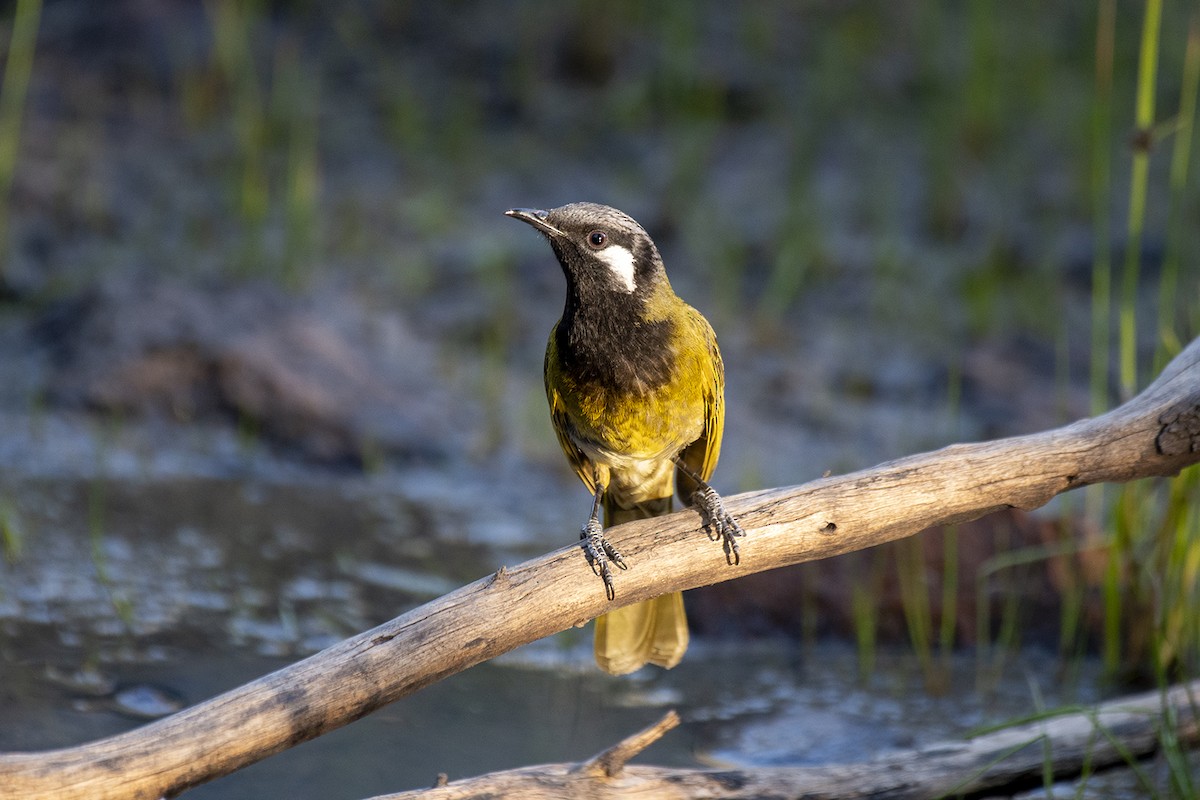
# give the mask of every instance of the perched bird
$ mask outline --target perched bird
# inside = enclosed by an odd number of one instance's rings
[[[727,562],[736,564],[740,557],[736,538],[745,534],[707,481],[717,465],[723,429],[723,366],[713,331],[703,316],[673,293],[654,241],[636,221],[617,209],[593,203],[574,203],[550,210],[514,209],[505,213],[534,227],[547,238],[566,276],[567,290],[563,315],[551,332],[544,361],[544,379],[554,430],[571,466],[593,494],[592,515],[579,534],[588,562],[601,578],[610,601],[615,595],[612,567],[628,568],[620,554],[604,537],[604,527],[672,511],[673,494],[697,508],[711,538],[722,541]],[[631,672],[649,662],[668,669],[680,662],[688,643],[688,631],[681,592],[615,610],[596,619],[595,656],[599,667],[615,675]]]

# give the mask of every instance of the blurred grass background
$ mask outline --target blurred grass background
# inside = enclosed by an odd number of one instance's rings
[[[837,406],[920,384],[896,349],[936,366],[928,393],[945,422],[930,430],[910,414],[841,461],[810,463],[731,455],[740,489],[859,466],[921,447],[1032,430],[1015,410],[1035,391],[1055,409],[1053,422],[1104,410],[1131,394],[1200,330],[1200,192],[1190,167],[1200,50],[1194,3],[1095,3],[659,2],[489,3],[178,1],[162,3],[17,0],[4,15],[5,74],[0,91],[0,252],[6,314],[33,313],[86,286],[123,274],[166,274],[185,281],[270,281],[313,296],[347,284],[379,307],[399,308],[442,348],[448,373],[470,352],[490,449],[520,444],[538,457],[557,458],[540,397],[540,349],[561,302],[560,278],[537,242],[512,232],[499,212],[511,207],[596,199],[628,210],[652,231],[679,290],[713,320],[747,402],[743,415],[768,408],[799,428],[820,419],[820,397]],[[1060,639],[1064,654],[1099,645],[1113,674],[1192,675],[1200,655],[1200,485],[1194,469],[1174,481],[1145,482],[1065,500],[1062,517],[1081,521],[1053,544],[1006,553],[975,573],[960,572],[957,534],[943,533],[941,584],[931,583],[919,544],[902,543],[894,564],[876,561],[853,588],[854,626],[866,672],[874,656],[880,571],[895,571],[912,645],[935,683],[938,655],[956,644],[958,585],[1019,600],[1022,568],[1066,555]],[[992,342],[1043,370],[1050,388],[1014,386],[998,401],[970,374],[970,356]],[[852,351],[867,363],[830,386],[790,379],[770,365],[814,360]],[[1019,640],[1017,606],[996,631],[982,621],[981,646]],[[1103,593],[1103,637],[1087,640],[1084,601]],[[0,528],[7,550],[20,549],[14,519],[0,504]],[[1099,583],[1081,572],[1101,553]],[[797,406],[792,391],[819,398]]]

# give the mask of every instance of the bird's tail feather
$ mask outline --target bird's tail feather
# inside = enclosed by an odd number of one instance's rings
[[[678,664],[687,648],[689,636],[681,591],[666,595],[609,612],[596,620],[594,652],[597,665],[610,674],[624,674],[632,672],[649,663],[668,669]],[[631,508],[622,508],[605,496],[604,508],[605,528],[631,520],[667,514],[672,510],[672,497],[668,496],[645,502]]]

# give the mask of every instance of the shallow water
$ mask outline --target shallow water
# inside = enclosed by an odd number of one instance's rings
[[[497,523],[495,540],[479,535],[480,508],[466,497],[461,508],[430,509],[385,478],[335,477],[309,482],[187,477],[145,480],[9,476],[0,487],[23,532],[20,557],[0,563],[0,750],[35,750],[84,742],[129,729],[158,709],[201,701],[267,673],[532,552]],[[1097,665],[1079,661],[1069,672],[1053,657],[1031,653],[989,661],[963,654],[944,662],[932,693],[915,659],[906,652],[882,652],[865,678],[854,649],[835,643],[804,645],[784,640],[719,643],[700,638],[675,671],[647,670],[622,680],[602,675],[591,665],[588,632],[573,630],[525,647],[388,706],[366,719],[188,794],[199,798],[290,797],[355,798],[432,784],[440,771],[454,778],[537,763],[583,760],[676,708],[685,722],[641,757],[647,763],[700,766],[813,764],[862,761],[893,750],[935,742],[1060,704],[1095,700],[1100,683]],[[436,496],[428,480],[418,490]]]
[[[1038,655],[1011,661],[998,674],[963,655],[951,660],[945,692],[928,694],[913,659],[902,653],[883,654],[870,678],[859,680],[856,654],[839,644],[800,648],[778,642],[722,649],[700,646],[672,672],[650,671],[622,680],[599,675],[587,662],[586,648],[541,643],[450,678],[347,727],[188,793],[199,798],[246,798],[266,796],[354,798],[432,784],[440,771],[455,779],[494,770],[587,758],[676,708],[684,723],[638,758],[645,763],[686,766],[781,766],[865,761],[894,750],[955,739],[972,730],[1027,714],[1038,706],[1092,699],[1094,692],[1064,681],[1055,660]],[[119,710],[47,680],[36,665],[8,665],[5,685],[21,685],[20,698],[6,697],[0,739],[3,750],[37,749],[84,741],[126,730],[137,725]],[[201,700],[287,664],[288,660],[227,651],[187,652],[171,650],[152,663],[128,663],[104,667],[116,685],[165,686],[190,701]],[[1095,673],[1081,676],[1091,686]]]

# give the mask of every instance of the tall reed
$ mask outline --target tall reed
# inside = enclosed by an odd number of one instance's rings
[[[1153,142],[1157,69],[1162,11],[1162,0],[1147,0],[1142,28],[1135,108],[1136,133],[1132,158],[1126,247],[1122,275],[1119,314],[1119,381],[1122,399],[1128,399],[1135,393],[1137,384],[1137,323],[1136,316],[1137,296],[1148,187],[1150,152]]]
[[[1091,126],[1092,154],[1091,184],[1093,227],[1091,371],[1091,404],[1094,415],[1107,410],[1110,345],[1111,281],[1111,232],[1108,206],[1111,189],[1111,153],[1116,0],[1100,0],[1096,34],[1094,99]]]
[[[41,0],[17,0],[3,81],[0,87],[0,288],[4,285],[10,262],[9,235],[11,206],[10,199],[18,154],[27,93],[31,77],[42,6]]]
[[[1174,140],[1169,177],[1169,195],[1170,209],[1166,247],[1161,274],[1158,307],[1158,345],[1155,362],[1155,371],[1161,369],[1181,348],[1181,335],[1178,329],[1177,296],[1180,281],[1182,244],[1190,229],[1185,215],[1190,162],[1190,151],[1193,143],[1197,95],[1200,91],[1200,13],[1193,13],[1189,25],[1180,90],[1179,109],[1174,128]]]

